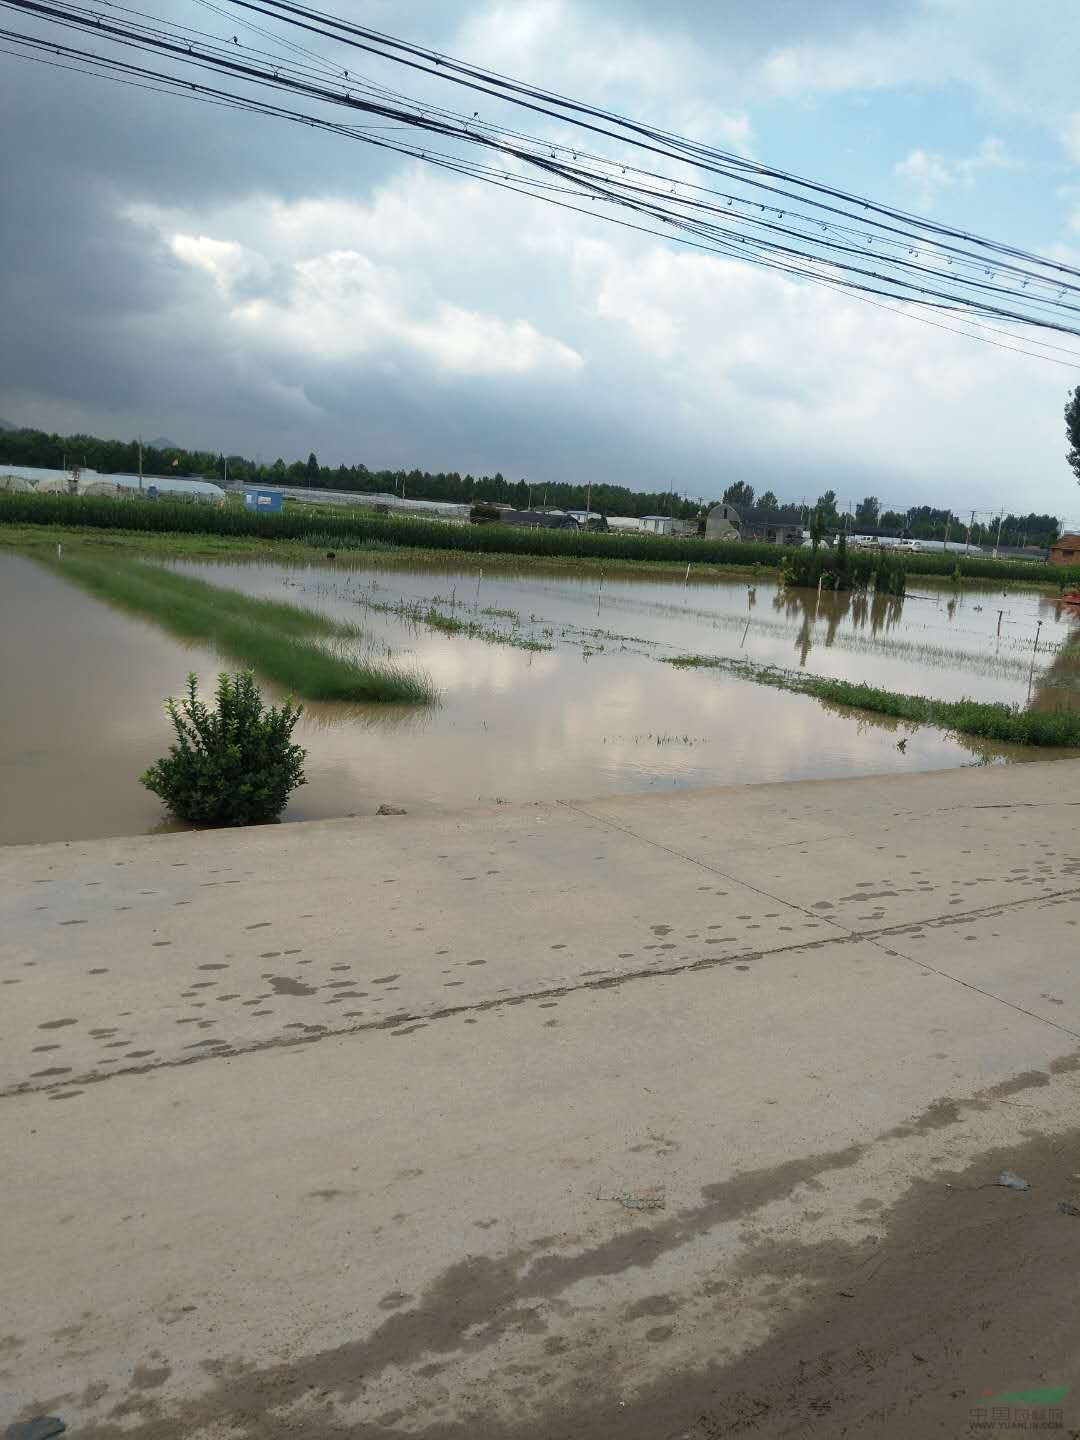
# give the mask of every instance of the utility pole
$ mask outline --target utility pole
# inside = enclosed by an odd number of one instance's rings
[[[138,442],[139,464],[139,490],[141,494],[143,490],[143,447],[141,435]]]
[[[590,516],[591,498],[591,481],[589,481],[587,489],[586,512],[586,525],[587,527]]]
[[[974,525],[975,511],[973,508],[971,515],[967,532],[967,537],[966,544],[970,545],[972,529]]]
[[[945,527],[944,542],[945,549],[947,550],[949,535],[949,531],[951,526],[952,514],[950,510],[947,516]]]
[[[1000,545],[1001,533],[1004,512],[1003,508],[999,514],[999,519],[993,555],[994,559],[998,558],[998,554]]]

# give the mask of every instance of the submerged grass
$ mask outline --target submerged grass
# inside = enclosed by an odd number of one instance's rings
[[[212,644],[218,651],[306,699],[365,702],[427,703],[437,698],[428,678],[390,665],[355,660],[331,653],[324,643],[357,641],[361,631],[312,610],[249,596],[123,556],[74,554],[46,561],[55,573],[99,598],[149,618],[180,638]]]
[[[503,644],[533,652],[553,650],[552,644],[518,632],[516,628],[520,621],[515,612],[491,607],[481,610],[480,614],[513,617],[512,629],[506,630],[481,624],[478,620],[471,618],[469,610],[463,605],[460,617],[452,607],[449,613],[439,609],[436,600],[394,603],[378,601],[368,596],[361,596],[357,602],[366,608],[381,613],[395,615],[414,625],[422,624],[433,630],[448,635],[477,639],[493,644]]]
[[[1027,710],[997,702],[982,702],[966,699],[950,701],[892,691],[859,682],[803,674],[748,661],[701,655],[682,655],[665,661],[677,667],[721,669],[738,677],[850,707],[896,717],[914,724],[926,724],[963,734],[1019,745],[1080,748],[1080,710]]]

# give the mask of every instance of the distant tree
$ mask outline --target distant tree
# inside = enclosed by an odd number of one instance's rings
[[[780,503],[777,496],[770,490],[768,490],[758,497],[758,504],[762,509],[770,511],[777,511],[780,507]]]
[[[745,482],[739,481],[727,487],[722,496],[723,503],[730,504],[737,508],[742,507],[748,509],[752,507],[754,502],[754,488]]]
[[[309,485],[317,485],[320,478],[320,465],[314,452],[313,452],[309,454],[305,469],[305,476],[306,480]]]
[[[825,527],[831,525],[835,526],[838,522],[837,502],[836,491],[828,490],[818,498],[817,507],[820,510]]]
[[[1080,384],[1070,394],[1065,410],[1066,428],[1070,449],[1067,455],[1067,460],[1074,474],[1080,483]]]
[[[877,497],[867,496],[857,505],[855,519],[857,525],[869,528],[876,528],[878,524],[880,505]]]
[[[810,533],[812,549],[816,551],[820,546],[825,530],[825,517],[820,504],[814,508],[810,518]]]

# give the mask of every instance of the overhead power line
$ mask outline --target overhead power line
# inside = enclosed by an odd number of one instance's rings
[[[228,23],[228,33],[216,34],[106,0],[94,6],[70,0],[0,0],[0,8],[32,17],[40,31],[0,30],[4,52],[125,83],[301,124],[421,160],[442,169],[677,243],[841,291],[912,317],[914,308],[944,317],[927,322],[985,343],[1074,368],[1080,353],[1037,337],[1047,330],[1080,337],[1080,269],[1015,246],[936,222],[522,82],[288,0],[199,0],[206,10]],[[536,134],[402,93],[253,20],[254,15],[381,61],[497,102],[559,124],[554,134]],[[251,45],[233,30],[235,13],[260,41]],[[1004,333],[1015,345],[989,339],[983,330]],[[300,111],[282,97],[315,107]],[[1045,354],[1049,348],[1076,361]]]

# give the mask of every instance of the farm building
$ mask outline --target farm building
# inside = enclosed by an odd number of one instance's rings
[[[803,542],[803,529],[801,521],[783,517],[780,513],[755,507],[744,511],[741,516],[740,535],[744,541],[756,541],[789,546],[801,546]]]
[[[1072,533],[1064,533],[1049,550],[1048,563],[1052,565],[1080,565],[1080,534]]]
[[[272,490],[250,487],[244,487],[243,502],[245,509],[279,512],[283,509],[284,496],[280,490]]]
[[[705,536],[709,539],[738,539],[740,534],[740,517],[738,511],[732,506],[725,503],[717,503],[710,508],[706,517]]]

